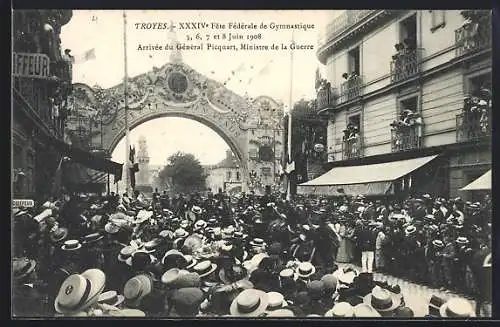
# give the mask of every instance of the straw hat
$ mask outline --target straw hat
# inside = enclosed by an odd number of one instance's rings
[[[61,248],[64,251],[75,251],[81,248],[82,246],[82,244],[77,240],[68,240],[66,241],[65,241]]]
[[[15,258],[12,265],[13,267],[13,275],[15,279],[20,279],[26,276],[27,276],[33,272],[36,266],[36,262],[27,258]]]
[[[309,262],[303,262],[298,265],[296,272],[299,278],[307,278],[311,276],[316,272],[316,268]]]
[[[189,273],[188,271],[177,268],[171,268],[164,273],[161,278],[162,283],[168,286],[172,286],[180,275]]]
[[[377,317],[381,317],[380,313],[372,307],[366,303],[362,303],[357,305],[353,308],[353,317],[372,317],[370,318]]]
[[[91,233],[93,234],[89,234],[85,236],[84,235],[83,242],[81,243],[86,244],[91,244],[96,242],[104,238],[104,236],[99,233]]]
[[[417,230],[415,226],[411,225],[409,226],[407,226],[405,230],[405,235],[408,236],[412,234]]]
[[[205,277],[209,275],[215,271],[218,265],[208,260],[206,260],[196,264],[193,268],[194,272],[199,273],[197,274],[201,277]]]
[[[444,241],[438,240],[433,240],[432,242],[433,246],[437,247],[438,248],[443,248],[445,246],[443,242]]]
[[[104,273],[98,269],[90,269],[80,274],[75,274],[68,277],[62,284],[54,303],[56,311],[60,313],[67,314],[76,313],[82,311],[97,302],[99,296],[104,289],[106,278]]]
[[[267,293],[268,299],[267,311],[272,311],[280,309],[281,309],[289,304],[285,301],[285,300],[283,295],[281,293],[277,292],[269,292]]]
[[[109,316],[118,317],[144,317],[146,316],[144,312],[140,310],[136,309],[127,309],[129,308],[125,309],[110,311],[108,312]]]
[[[290,278],[296,280],[298,277],[294,270],[289,268],[288,268],[281,270],[280,274],[279,274],[281,278]]]
[[[144,251],[150,253],[152,253],[156,251],[156,247],[162,243],[161,239],[157,238],[154,239],[150,241],[145,243],[144,246]]]
[[[197,214],[201,214],[202,212],[202,208],[198,206],[193,206],[191,210],[193,213]]]
[[[199,220],[195,222],[194,227],[197,229],[202,229],[206,227],[207,227],[207,222],[203,220]]]
[[[138,307],[142,299],[147,295],[151,293],[152,289],[152,280],[148,275],[142,274],[129,279],[126,283],[124,287],[124,292],[125,300],[127,305],[133,307]]]
[[[260,290],[252,289],[246,289],[241,292],[232,302],[230,308],[230,312],[232,316],[236,316],[255,317],[259,316],[264,313],[268,305],[268,296],[266,292]]]
[[[115,234],[119,232],[121,227],[111,221],[105,225],[105,231],[110,234]]]
[[[118,256],[118,260],[121,262],[126,262],[132,255],[137,249],[135,247],[131,246],[127,246],[123,248],[122,248]]]
[[[440,313],[441,317],[452,318],[461,318],[474,317],[475,313],[469,301],[459,298],[453,298],[444,303],[440,308]]]
[[[456,243],[464,245],[469,243],[469,240],[465,237],[459,237],[456,239]]]
[[[189,255],[184,255],[185,261],[186,259],[186,264],[187,264],[185,268],[187,270],[189,270],[194,267],[197,263],[197,261],[193,256]]]
[[[353,309],[352,305],[346,302],[339,302],[334,305],[334,307],[325,313],[325,317],[331,317],[342,318],[353,317],[354,313],[354,309]]]
[[[253,240],[249,242],[250,245],[254,247],[265,247],[266,245],[266,244],[263,239],[259,238],[254,238]]]
[[[185,229],[181,228],[180,228],[176,230],[175,229],[174,236],[177,238],[183,238],[188,236],[189,234]]]
[[[363,300],[365,304],[369,305],[376,310],[381,314],[383,314],[394,311],[398,307],[401,305],[401,297],[382,288],[378,286],[373,288],[371,293],[365,296]]]
[[[115,291],[108,291],[99,295],[97,302],[100,304],[104,304],[109,305],[115,307],[119,305],[125,300],[124,296],[119,294]]]
[[[295,317],[295,315],[293,311],[288,309],[278,309],[272,311],[267,314],[267,317]]]
[[[184,255],[179,251],[174,249],[167,251],[162,259],[161,263],[167,266],[173,265],[173,267],[184,267],[186,264],[186,259]]]
[[[60,227],[54,230],[50,233],[50,237],[51,241],[56,243],[61,241],[65,239],[68,235],[68,229],[66,228]]]

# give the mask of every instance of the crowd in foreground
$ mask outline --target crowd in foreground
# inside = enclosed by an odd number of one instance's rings
[[[393,317],[408,318],[416,316],[399,286],[373,280],[373,271],[380,271],[430,285],[467,293],[477,301],[476,309],[462,297],[446,300],[436,297],[421,300],[429,304],[426,317],[459,317],[490,316],[491,296],[491,205],[488,197],[481,203],[470,203],[457,199],[449,200],[434,198],[427,194],[398,203],[385,203],[360,196],[339,199],[299,198],[286,202],[281,196],[245,194],[232,198],[220,191],[218,193],[179,195],[171,199],[165,194],[154,193],[151,201],[136,192],[133,197],[113,195],[95,198],[75,194],[48,201],[36,210],[18,208],[13,210],[13,315],[23,317],[27,316],[198,317]],[[361,261],[361,271],[340,264]]]

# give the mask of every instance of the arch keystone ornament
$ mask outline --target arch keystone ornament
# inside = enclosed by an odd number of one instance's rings
[[[271,136],[275,130],[282,130],[281,121],[283,114],[283,105],[268,97],[260,97],[255,100],[240,96],[226,88],[223,84],[200,74],[183,63],[168,63],[162,67],[128,79],[128,120],[130,129],[150,120],[162,117],[180,117],[195,120],[211,128],[225,140],[241,163],[243,182],[243,191],[248,190],[249,170],[249,132],[257,128],[269,129]],[[123,83],[105,90],[97,86],[92,88],[83,84],[75,85],[79,91],[74,93],[75,103],[84,102],[97,110],[99,115],[102,119],[102,132],[92,135],[93,143],[98,144],[102,139],[103,149],[111,153],[125,134],[125,109],[124,88]]]

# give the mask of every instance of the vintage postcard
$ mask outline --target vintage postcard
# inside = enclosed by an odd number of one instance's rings
[[[81,317],[208,318],[226,317],[253,318],[292,317],[365,318],[492,318],[491,195],[492,59],[491,10],[61,10],[12,10],[12,268],[11,313],[13,318]]]

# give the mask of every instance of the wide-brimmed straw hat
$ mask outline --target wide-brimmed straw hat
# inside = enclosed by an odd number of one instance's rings
[[[174,235],[177,238],[183,238],[188,236],[189,234],[185,229],[181,228],[175,230]]]
[[[197,206],[193,206],[191,209],[192,212],[196,214],[201,214],[203,210],[202,209],[201,207]]]
[[[26,276],[27,276],[33,272],[36,266],[36,261],[28,259],[29,258],[15,258],[12,265],[13,267],[13,275],[14,279],[20,279]]]
[[[379,312],[382,315],[393,311],[401,305],[401,297],[389,291],[378,286],[373,288],[372,292],[364,297],[363,301]]]
[[[172,286],[180,275],[189,273],[188,271],[177,268],[171,268],[164,273],[161,278],[161,282],[166,285],[168,286]]]
[[[206,227],[207,227],[207,222],[203,220],[199,220],[195,222],[194,227],[197,229],[202,229]]]
[[[452,298],[443,304],[440,308],[440,316],[448,318],[461,318],[474,317],[475,313],[472,306],[470,302],[464,299],[458,298]]]
[[[334,305],[334,307],[325,313],[325,317],[333,317],[342,318],[353,317],[354,313],[354,310],[352,305],[347,302],[339,302]]]
[[[121,228],[116,224],[110,221],[105,226],[105,231],[110,234],[115,234],[119,232]]]
[[[268,311],[272,311],[280,309],[287,306],[288,304],[281,293],[272,291],[274,292],[267,292],[268,298],[268,304],[266,310]]]
[[[68,235],[68,230],[67,228],[59,227],[51,232],[50,234],[50,238],[52,242],[57,242],[55,243],[65,240]]]
[[[205,277],[209,275],[214,272],[217,268],[217,264],[213,263],[209,260],[205,260],[205,261],[200,262],[193,267],[193,271],[197,273],[201,277]]]
[[[124,291],[123,293],[125,297],[126,305],[135,308],[139,306],[142,299],[147,295],[151,293],[152,289],[152,285],[153,283],[151,277],[144,274],[142,274],[129,279],[126,283],[124,287]]]
[[[182,268],[186,266],[186,259],[184,255],[179,251],[174,249],[167,251],[161,261],[167,268],[172,268],[176,267],[178,268]]]
[[[286,268],[282,270],[281,270],[279,274],[280,278],[289,278],[295,280],[298,278],[298,277],[294,270],[290,268]]]
[[[415,226],[411,225],[409,226],[407,226],[405,230],[405,235],[408,236],[412,234],[417,230]]]
[[[82,246],[82,244],[77,240],[68,240],[64,242],[64,243],[61,247],[62,250],[65,251],[75,251],[81,248]]]
[[[364,303],[363,303],[356,305],[353,309],[353,317],[362,317],[360,318],[368,317],[372,318],[377,317],[381,317],[380,313],[368,304]]]
[[[118,260],[121,262],[126,262],[133,254],[133,253],[138,250],[134,247],[132,246],[125,246],[125,247],[121,249],[119,254],[118,256]]]
[[[259,316],[266,311],[268,304],[268,296],[266,292],[260,290],[252,289],[246,289],[241,292],[232,302],[230,308],[230,312],[232,316],[236,316],[255,317]]]
[[[311,276],[316,272],[316,268],[309,262],[301,262],[298,266],[296,272],[299,278],[307,278]]]
[[[259,238],[254,238],[253,240],[249,242],[250,245],[254,247],[265,247],[266,245],[266,244],[263,239]]]
[[[191,255],[184,255],[184,257],[186,261],[186,265],[185,269],[188,270],[192,269],[197,263],[197,260]]]
[[[97,302],[100,304],[104,304],[109,305],[115,307],[121,304],[125,299],[124,295],[119,294],[115,291],[107,291],[99,295]]]
[[[146,243],[145,243],[143,247],[143,250],[146,252],[151,253],[155,252],[157,247],[162,243],[162,240],[158,238],[156,238]]]
[[[465,237],[459,237],[456,239],[456,243],[460,244],[465,245],[469,243],[469,240]]]
[[[104,289],[106,278],[104,273],[98,269],[90,269],[80,274],[75,274],[68,277],[62,284],[54,303],[56,311],[60,313],[67,314],[76,313],[82,311],[97,302],[99,296]]]
[[[437,247],[438,248],[443,248],[445,245],[443,241],[439,240],[435,239],[437,240],[433,240],[432,242],[433,246]]]

